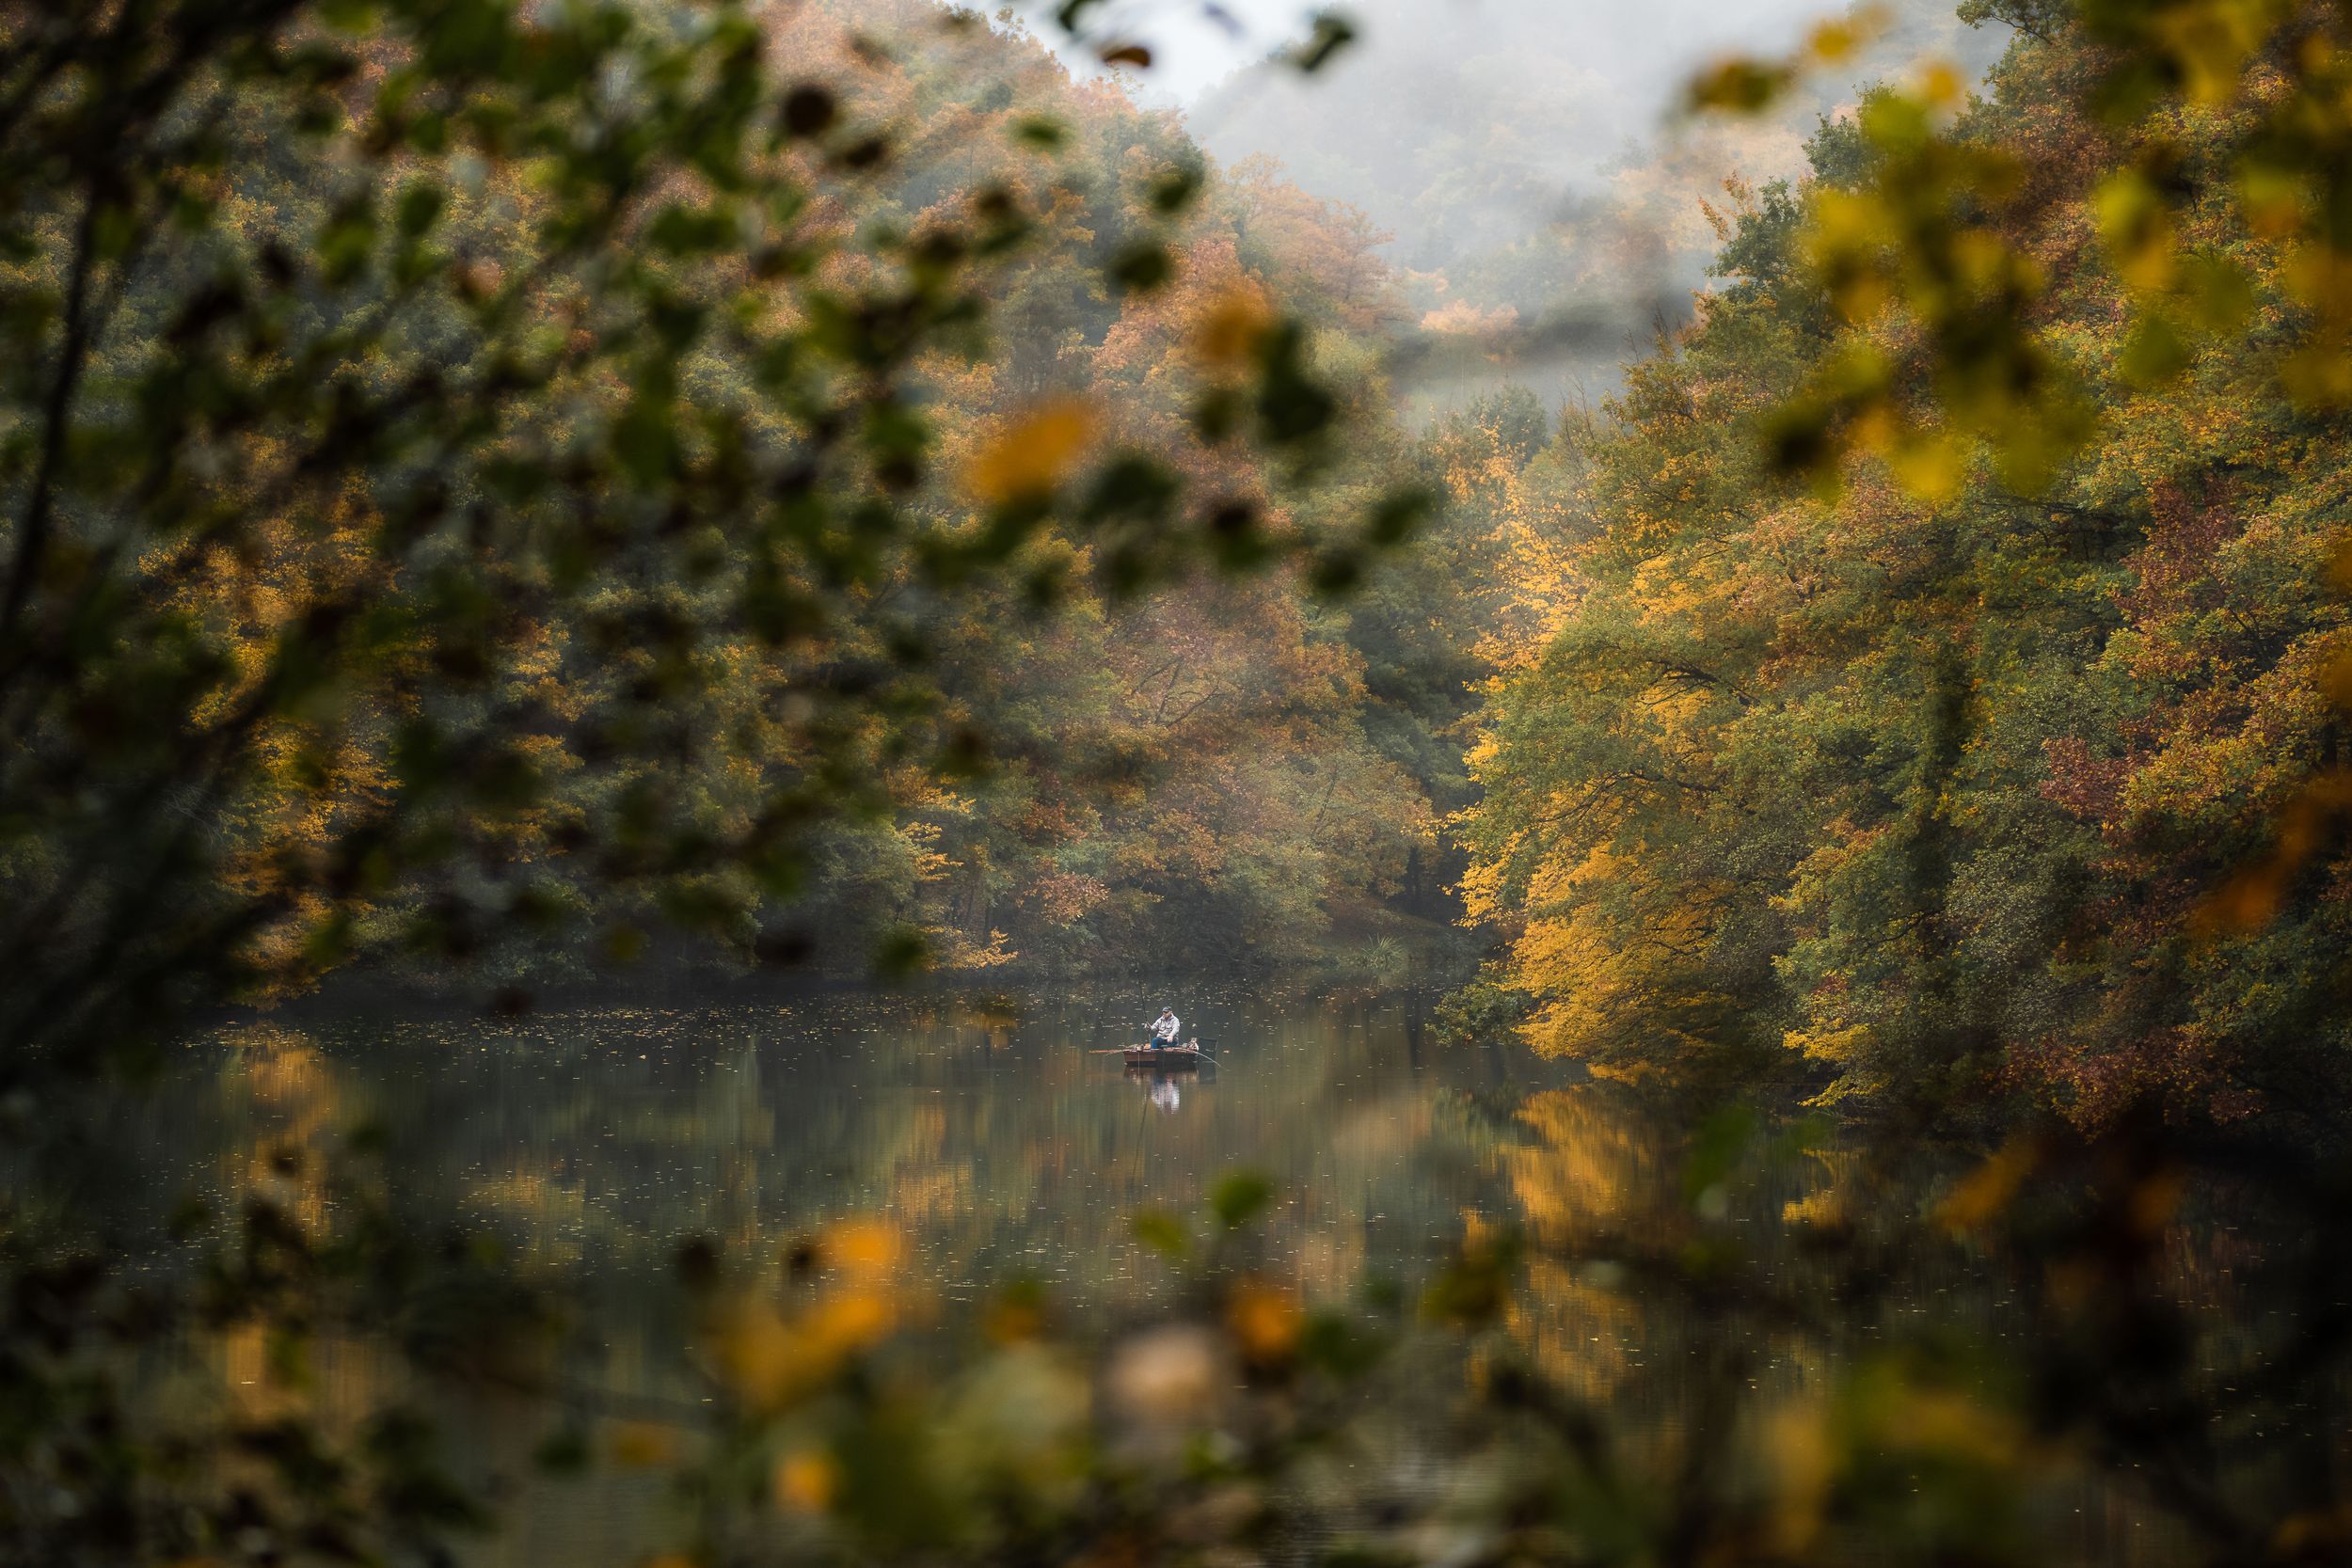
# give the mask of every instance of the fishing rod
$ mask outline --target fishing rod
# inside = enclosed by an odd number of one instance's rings
[[[1142,1046],[1097,1049],[1089,1051],[1090,1054],[1126,1054],[1132,1051],[1152,1049],[1147,1045]],[[1193,1047],[1185,1053],[1215,1065],[1221,1065],[1217,1058],[1210,1055],[1197,1047]]]

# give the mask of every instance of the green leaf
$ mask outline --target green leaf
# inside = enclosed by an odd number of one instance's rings
[[[1148,198],[1154,211],[1163,215],[1171,216],[1183,211],[1192,203],[1205,185],[1205,168],[1198,163],[1187,162],[1170,169],[1153,180],[1148,190]]]
[[[1048,116],[1034,115],[1023,117],[1012,123],[1011,133],[1016,139],[1030,146],[1048,150],[1058,150],[1066,144],[1069,135],[1067,127],[1059,120]]]
[[[415,239],[429,231],[438,220],[445,207],[447,193],[443,187],[433,182],[419,182],[409,185],[402,194],[397,209],[396,223],[399,232],[405,237]]]
[[[1265,1208],[1274,1196],[1275,1188],[1270,1180],[1255,1171],[1235,1171],[1223,1176],[1211,1188],[1208,1196],[1212,1212],[1227,1230],[1236,1229],[1246,1225]]]
[[[1159,1211],[1144,1211],[1136,1214],[1131,1221],[1131,1232],[1138,1243],[1171,1261],[1182,1261],[1190,1252],[1191,1237],[1182,1224],[1170,1215]]]
[[[1358,30],[1347,17],[1338,11],[1325,11],[1314,18],[1311,36],[1290,56],[1292,65],[1301,72],[1311,74],[1321,71],[1343,50],[1358,39]]]
[[[1685,1202],[1695,1202],[1708,1192],[1720,1186],[1737,1166],[1757,1131],[1759,1120],[1756,1111],[1742,1103],[1722,1107],[1706,1117],[1693,1134],[1681,1177]]]
[[[1168,249],[1156,241],[1141,241],[1128,246],[1115,257],[1107,270],[1108,278],[1121,292],[1151,292],[1166,285],[1174,276],[1174,261]]]

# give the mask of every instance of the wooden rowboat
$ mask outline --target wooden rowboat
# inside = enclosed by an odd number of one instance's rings
[[[1196,1043],[1161,1049],[1143,1047],[1130,1048],[1125,1051],[1125,1061],[1128,1066],[1168,1069],[1198,1068],[1202,1060],[1201,1052]]]

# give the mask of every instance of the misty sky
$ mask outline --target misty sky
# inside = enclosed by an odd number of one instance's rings
[[[1844,8],[1836,0],[1547,0],[1541,8],[1562,36],[1589,47],[1590,68],[1625,87],[1638,87],[1659,108],[1693,66],[1736,48],[1784,52],[1806,23]],[[1289,0],[1219,0],[1232,26],[1206,20],[1200,0],[1114,0],[1089,13],[1089,29],[1123,28],[1151,40],[1157,58],[1146,80],[1151,94],[1190,103],[1201,91],[1306,33],[1318,6]],[[1411,32],[1380,26],[1380,0],[1337,6],[1364,24],[1364,50],[1411,50],[1416,40]],[[1525,13],[1528,6],[1506,0],[1452,0],[1461,29],[1477,29],[1498,12]],[[1041,0],[1018,8],[1036,17],[1049,19],[1055,7]],[[1057,36],[1048,19],[1038,28],[1049,40]]]
[[[1549,377],[1548,390],[1608,386],[1626,352],[1640,352],[1661,324],[1688,318],[1720,242],[1703,204],[1804,172],[1805,137],[1855,101],[1862,86],[1936,57],[1979,71],[1998,55],[2006,33],[1960,24],[1951,0],[1886,0],[1883,29],[1851,60],[1808,75],[1768,114],[1752,119],[1677,115],[1692,74],[1730,53],[1779,57],[1795,50],[1813,23],[1847,12],[1847,0],[1337,0],[1361,37],[1311,79],[1266,56],[1307,34],[1317,5],[1297,0],[1224,0],[1226,25],[1204,16],[1204,0],[1102,0],[1083,13],[1089,40],[1073,45],[1052,20],[1057,0],[1018,0],[1041,37],[1085,71],[1104,40],[1148,43],[1154,64],[1132,80],[1138,98],[1183,109],[1189,133],[1227,168],[1267,157],[1304,193],[1364,215],[1395,276],[1401,315],[1446,336],[1542,327],[1544,365],[1514,355],[1504,375]],[[1464,361],[1474,380],[1489,379],[1487,349]]]

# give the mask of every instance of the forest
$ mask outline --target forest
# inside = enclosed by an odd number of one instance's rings
[[[668,1522],[596,1562],[2323,1562],[2352,1542],[2352,1328],[2340,1248],[2352,971],[2352,13],[2329,0],[1961,0],[1728,12],[1707,61],[1651,47],[1716,8],[1669,5],[1654,24],[1389,0],[1332,12],[1182,105],[1151,88],[1159,8],[1090,0],[992,15],[930,0],[0,0],[0,1563],[487,1562],[514,1425],[531,1475],[660,1477]],[[1172,1085],[1116,1101],[1078,1069],[1144,986],[1227,1029],[1182,1142]],[[661,1284],[644,1345],[596,1314]],[[1349,1098],[1382,1073],[1414,1084],[1371,1117]]]
[[[1546,508],[1556,546],[1504,573],[1544,631],[1502,652],[1471,758],[1482,795],[1466,818],[1471,911],[1512,925],[1506,979],[1534,1000],[1529,1026],[1548,1047],[1630,1069],[1778,1049],[1832,1074],[1821,1097],[2028,1098],[2095,1124],[2145,1099],[2227,1119],[2324,1101],[2337,1078],[2344,868],[2335,828],[2343,741],[2344,303],[2327,270],[2333,198],[2273,166],[2294,136],[2233,100],[2182,105],[2116,133],[2106,58],[2039,38],[2035,14],[1982,91],[1934,132],[1934,87],[1877,87],[1808,142],[1806,175],[1739,194],[1696,324],[1629,372],[1624,396],[1506,465],[1501,505]],[[1871,308],[1888,293],[1963,319],[1898,327]],[[1932,254],[1887,265],[1879,226],[1933,243]],[[1913,379],[1904,367],[1940,350],[1983,356]],[[1966,324],[1980,293],[2008,319]]]

